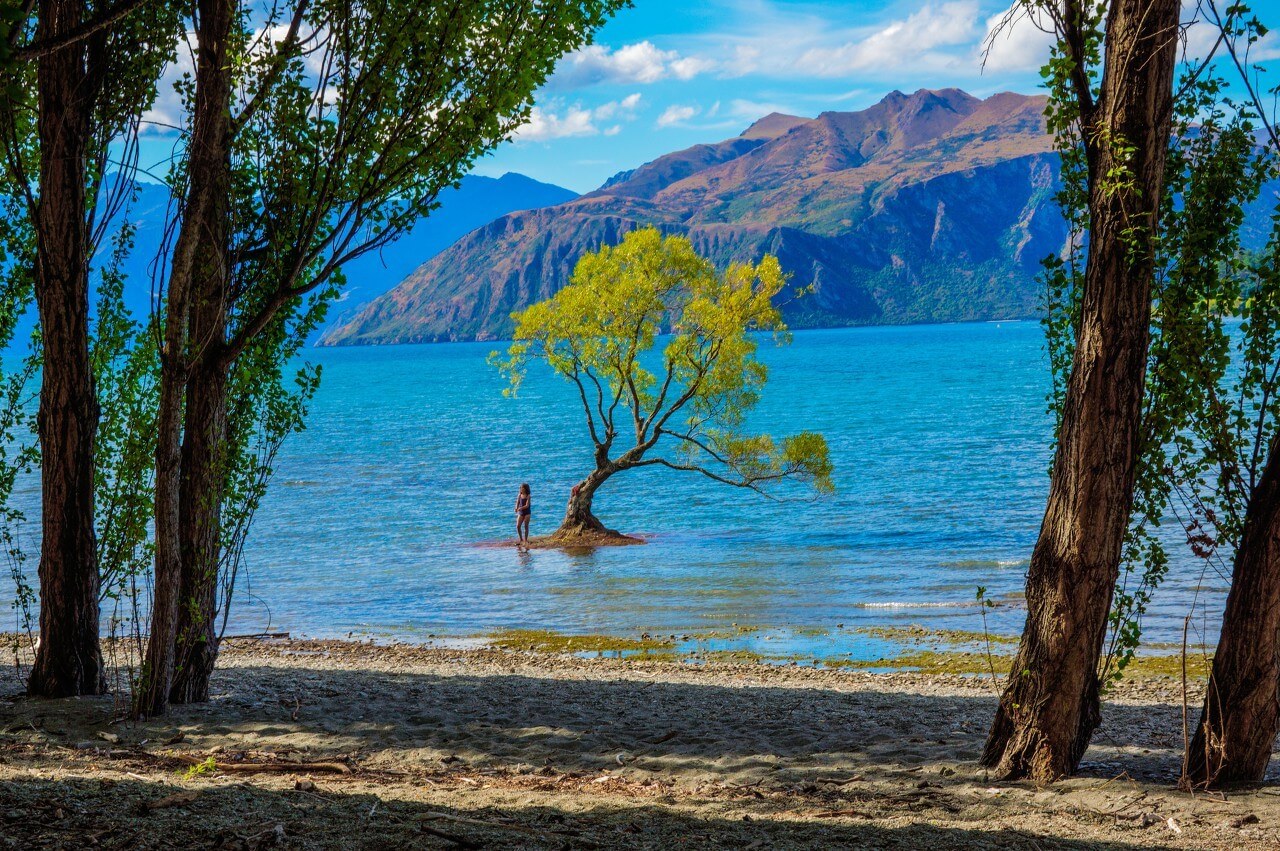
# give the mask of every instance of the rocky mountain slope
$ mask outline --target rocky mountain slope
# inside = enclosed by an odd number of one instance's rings
[[[1062,249],[1066,229],[1052,202],[1058,163],[1043,125],[1044,98],[1005,93],[982,100],[955,89],[892,94],[860,112],[828,112],[811,119],[773,114],[759,120],[738,137],[673,153],[611,179],[600,189],[564,204],[504,215],[471,232],[408,275],[399,285],[327,331],[321,344],[371,344],[502,338],[511,332],[510,312],[550,295],[566,282],[577,257],[641,225],[654,224],[666,232],[687,234],[699,249],[721,264],[775,253],[798,285],[814,284],[814,292],[784,308],[793,327],[1028,317],[1036,312],[1041,290],[1035,279],[1042,257]]]

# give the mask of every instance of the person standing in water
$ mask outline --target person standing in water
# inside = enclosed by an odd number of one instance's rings
[[[529,484],[525,483],[520,486],[515,506],[518,539],[518,543],[527,543],[529,539],[529,528],[531,517],[531,490]]]

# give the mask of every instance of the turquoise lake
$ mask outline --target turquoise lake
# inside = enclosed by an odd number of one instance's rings
[[[570,486],[588,472],[592,453],[572,386],[546,372],[532,374],[517,399],[503,397],[504,379],[485,362],[496,343],[312,349],[306,357],[324,368],[307,431],[289,440],[250,539],[229,634],[272,628],[309,636],[375,636],[411,641],[524,628],[629,636],[752,629],[747,636],[715,644],[771,652],[873,658],[891,649],[858,629],[919,624],[938,629],[982,630],[974,589],[981,585],[1002,604],[988,614],[992,631],[1016,635],[1026,614],[1019,598],[1047,493],[1051,424],[1044,401],[1049,382],[1041,327],[1030,321],[797,332],[790,346],[760,348],[772,372],[753,424],[778,436],[808,428],[826,434],[836,469],[836,494],[818,501],[776,502],[690,474],[646,469],[619,474],[598,494],[595,513],[613,528],[648,538],[648,544],[575,554],[491,545],[514,536],[512,507],[519,482],[530,482],[534,499],[533,534],[552,532],[559,522]],[[1181,555],[1145,620],[1148,640],[1177,642],[1192,599],[1200,603],[1192,637],[1214,640],[1226,581]]]
[[[811,428],[827,435],[836,469],[836,494],[816,502],[776,502],[690,474],[649,469],[618,474],[597,496],[596,513],[613,528],[648,537],[647,545],[570,554],[475,545],[514,536],[512,506],[519,482],[533,486],[533,534],[555,530],[571,485],[588,472],[592,454],[572,386],[548,373],[534,373],[516,399],[503,397],[504,380],[485,361],[494,343],[315,349],[307,356],[324,368],[308,431],[289,442],[246,555],[249,582],[235,618],[238,630],[270,626],[313,635],[368,633],[408,639],[522,628],[628,635],[759,627],[771,651],[878,653],[859,627],[918,624],[947,629],[982,629],[975,587],[1006,603],[988,615],[994,631],[1017,633],[1025,613],[1018,601],[1047,491],[1051,425],[1044,401],[1049,382],[1041,328],[1035,321],[802,331],[785,347],[761,345],[771,378],[753,424],[778,435]],[[1146,627],[1151,640],[1177,640],[1188,604],[1202,583],[1201,565],[1185,558],[1164,585]],[[1226,584],[1201,590],[1202,611],[1217,612]],[[816,627],[832,635],[805,638]]]

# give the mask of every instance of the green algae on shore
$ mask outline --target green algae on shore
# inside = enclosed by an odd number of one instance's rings
[[[948,629],[934,629],[914,624],[906,627],[861,627],[856,629],[855,633],[902,643],[908,642],[916,644],[927,642],[933,642],[945,644],[971,644],[989,642],[993,645],[1016,645],[1020,639],[1015,635],[1005,635],[966,630]]]
[[[859,671],[907,671],[926,674],[1005,677],[1009,672],[1014,658],[1007,651],[989,653],[985,651],[957,648],[983,642],[989,637],[980,632],[929,629],[920,626],[859,628],[854,632],[904,644],[902,652],[873,659],[853,659],[846,656],[819,657],[811,654],[768,654],[745,648],[701,648],[688,645],[703,640],[736,638],[761,632],[759,627],[733,625],[733,629],[653,636],[644,632],[638,639],[598,634],[579,635],[532,629],[509,629],[485,637],[488,644],[496,648],[551,654],[624,657],[633,662],[752,664],[765,665],[801,665]],[[1138,655],[1125,666],[1123,677],[1144,679],[1181,678],[1185,663],[1181,654]],[[1211,653],[1188,651],[1184,668],[1189,679],[1207,680],[1212,660]],[[990,643],[1006,647],[1017,643],[1017,637],[992,634]],[[937,646],[922,648],[924,642],[934,642]]]
[[[523,629],[509,629],[490,635],[489,640],[492,646],[512,650],[524,650],[545,653],[645,653],[664,650],[670,651],[676,645],[671,639],[645,637],[634,639],[603,635],[581,635],[565,634],[547,630]]]

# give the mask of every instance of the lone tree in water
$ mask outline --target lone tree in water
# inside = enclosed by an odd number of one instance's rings
[[[618,244],[580,257],[569,284],[551,298],[514,315],[517,326],[507,359],[495,362],[511,379],[510,395],[518,390],[530,360],[543,360],[576,386],[593,447],[595,468],[573,489],[561,527],[551,538],[558,541],[617,536],[592,514],[593,496],[611,476],[625,470],[654,466],[699,473],[723,484],[762,491],[787,479],[808,485],[819,494],[833,490],[827,444],[820,434],[805,432],[780,440],[744,432],[744,419],[759,400],[768,369],[756,359],[756,332],[769,332],[784,342],[788,331],[773,300],[787,282],[775,257],[767,254],[759,264],[735,264],[722,273],[696,253],[688,239],[647,228],[631,232]],[[658,354],[648,355],[661,343],[660,368],[652,372],[645,362],[656,365]]]

